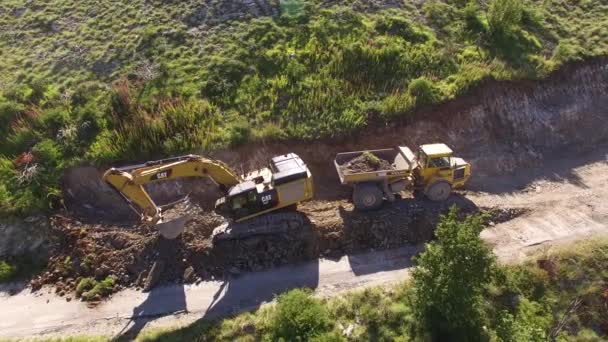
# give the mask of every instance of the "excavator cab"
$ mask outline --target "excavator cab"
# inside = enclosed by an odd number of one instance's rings
[[[247,217],[268,209],[274,208],[278,203],[277,191],[264,186],[260,190],[254,181],[245,181],[230,189],[228,195],[216,202],[216,211],[217,213],[235,220],[240,220]]]
[[[268,167],[254,172],[242,182],[229,189],[227,195],[216,202],[216,213],[239,222],[267,212],[292,205],[311,198],[313,194],[311,173],[302,160],[296,154],[289,154],[280,156],[271,159]]]

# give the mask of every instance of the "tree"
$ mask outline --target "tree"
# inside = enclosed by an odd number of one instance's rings
[[[457,210],[454,206],[441,220],[436,231],[437,240],[427,245],[426,250],[417,258],[418,266],[413,272],[414,307],[418,320],[422,324],[421,328],[430,333],[433,338],[443,340],[447,338],[462,341],[483,339],[484,335],[483,329],[484,315],[482,307],[482,292],[491,281],[495,265],[495,259],[491,251],[478,236],[483,229],[483,217],[479,215],[470,216],[460,222],[457,217]]]

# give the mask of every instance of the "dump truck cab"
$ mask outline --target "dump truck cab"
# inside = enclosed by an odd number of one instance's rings
[[[453,151],[446,145],[441,143],[421,145],[418,150],[416,158],[418,163],[418,178],[416,182],[420,189],[432,200],[442,200],[447,199],[452,189],[462,187],[471,175],[470,165],[461,158],[453,157]]]

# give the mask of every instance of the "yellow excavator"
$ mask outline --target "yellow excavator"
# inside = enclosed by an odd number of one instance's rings
[[[157,205],[147,192],[144,186],[149,183],[187,177],[205,177],[211,179],[225,195],[215,202],[215,211],[227,219],[227,223],[214,230],[214,239],[236,239],[253,235],[272,234],[296,228],[304,223],[302,215],[290,210],[278,210],[283,208],[291,209],[301,202],[313,198],[313,178],[307,166],[294,152],[272,158],[267,167],[250,173],[244,176],[238,176],[226,163],[196,155],[189,155],[147,162],[142,164],[118,168],[112,168],[105,172],[103,179],[121,194],[144,222],[155,225],[163,237],[174,240],[183,231],[188,220],[188,216],[166,221],[163,216],[163,209]]]

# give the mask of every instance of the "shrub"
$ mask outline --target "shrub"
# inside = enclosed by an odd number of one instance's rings
[[[422,330],[428,331],[438,339],[450,338],[460,340],[475,340],[485,335],[483,328],[485,318],[481,303],[483,302],[482,291],[490,284],[495,264],[494,257],[491,251],[478,236],[483,228],[483,216],[469,216],[463,221],[457,220],[457,210],[454,206],[441,220],[436,229],[437,240],[427,245],[426,250],[417,258],[418,266],[413,272],[414,307],[415,313],[422,325]]]
[[[31,90],[31,92],[28,97],[28,101],[33,104],[37,104],[41,102],[43,100],[48,87],[48,83],[43,79],[37,79],[33,81],[32,81],[30,85],[29,86]]]
[[[380,113],[383,118],[388,119],[395,117],[399,115],[403,115],[411,112],[415,107],[415,100],[411,97],[409,93],[400,93],[398,92],[388,96],[384,99],[380,105]]]
[[[561,40],[557,46],[555,47],[552,55],[552,59],[559,63],[563,63],[571,61],[578,60],[582,59],[582,52],[579,46],[571,41],[567,40]]]
[[[63,159],[62,153],[60,148],[54,141],[49,139],[45,139],[38,143],[33,147],[32,151],[37,161],[39,161],[44,165],[50,167],[56,166],[62,163]]]
[[[448,4],[435,0],[424,3],[422,10],[431,23],[439,28],[443,28],[453,22],[456,17],[456,12],[454,8]]]
[[[112,276],[108,276],[103,280],[98,282],[94,279],[89,277],[81,279],[76,289],[76,295],[81,296],[84,300],[88,301],[93,300],[99,297],[107,296],[113,292],[115,284],[115,278]]]
[[[283,140],[287,138],[287,135],[284,129],[280,126],[274,123],[266,123],[263,127],[255,129],[253,133],[253,138],[256,140],[263,140],[267,139],[272,140]]]
[[[17,267],[3,260],[0,260],[0,283],[11,281],[16,275],[17,273]]]
[[[328,332],[331,325],[328,314],[324,306],[316,299],[312,295],[310,290],[297,289],[281,295],[278,298],[275,310],[270,325],[271,335],[274,340],[297,341],[307,341],[316,336]]]
[[[409,95],[413,98],[416,106],[422,106],[429,105],[437,103],[440,99],[440,91],[433,82],[424,77],[421,77],[410,82],[408,86],[408,91]]]
[[[489,4],[488,12],[487,14],[490,31],[494,34],[503,34],[512,31],[520,25],[524,7],[521,0],[491,0]]]
[[[81,279],[77,286],[75,291],[77,296],[81,296],[84,293],[92,289],[96,284],[97,283],[94,278],[88,277],[86,278]]]
[[[497,336],[503,341],[519,341],[542,342],[549,340],[547,334],[553,319],[551,312],[542,307],[539,303],[532,302],[524,298],[517,306],[515,316],[506,311],[500,313],[496,328]]]
[[[11,123],[26,109],[23,105],[19,103],[11,101],[4,101],[0,97],[0,133],[4,134],[8,133]]]
[[[280,0],[281,13],[290,16],[296,16],[302,14],[305,5],[303,1],[301,0],[282,0],[281,2]]]
[[[473,38],[478,38],[487,31],[486,25],[479,16],[479,8],[476,1],[470,1],[463,10],[463,14],[465,26],[467,31],[475,37]]]

